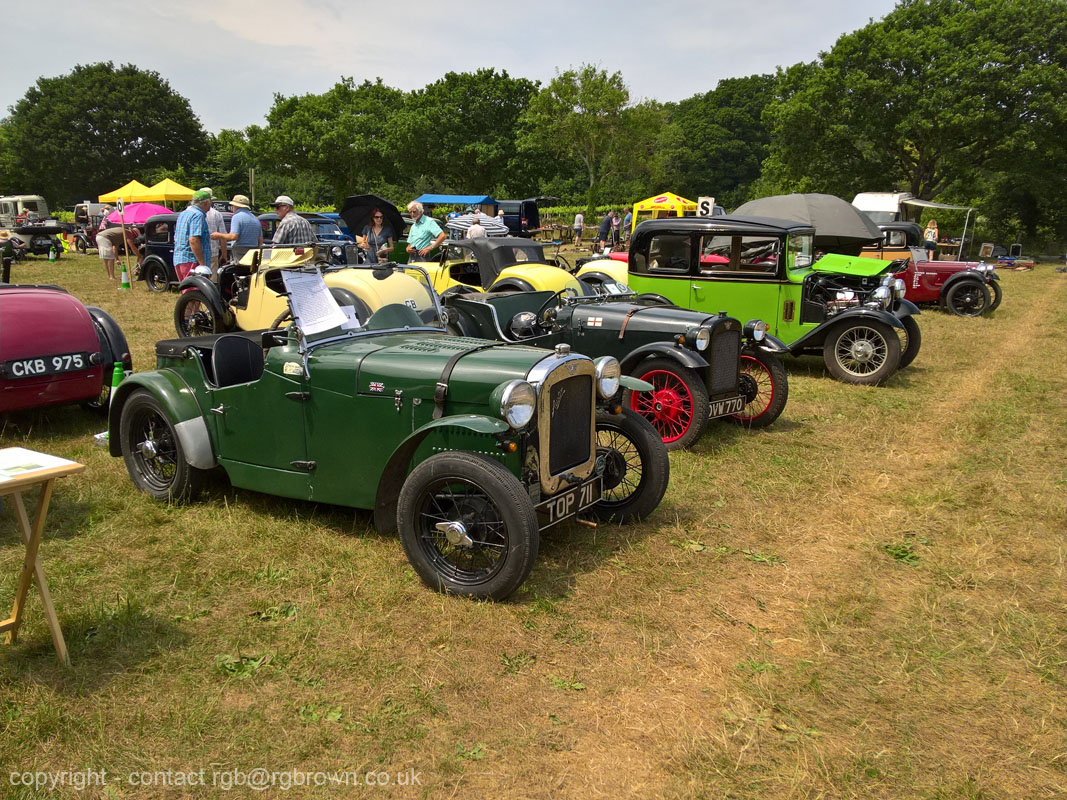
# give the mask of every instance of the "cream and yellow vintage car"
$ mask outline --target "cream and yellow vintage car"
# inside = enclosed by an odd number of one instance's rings
[[[579,270],[576,274],[561,256],[546,257],[543,245],[530,239],[515,237],[494,237],[472,239],[448,240],[442,247],[440,257],[434,260],[414,262],[427,271],[436,291],[444,297],[449,294],[488,291],[547,291],[560,292],[568,289],[579,295],[597,294],[594,284],[615,280],[609,275],[593,274],[596,270]]]
[[[330,266],[320,248],[296,246],[254,249],[246,253],[238,264],[223,266],[218,271],[217,284],[206,275],[193,274],[182,281],[174,313],[175,328],[180,337],[198,336],[237,330],[256,330],[279,327],[290,314],[280,271],[285,268],[318,266],[335,300],[342,306],[352,306],[361,324],[382,306],[399,303],[415,308],[425,306],[426,286],[409,276],[395,273],[391,266]]]

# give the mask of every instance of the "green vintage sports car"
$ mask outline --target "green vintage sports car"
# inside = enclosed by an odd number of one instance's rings
[[[515,591],[529,574],[538,551],[539,531],[582,512],[623,522],[644,518],[657,507],[666,489],[670,468],[663,444],[647,421],[620,405],[622,388],[647,386],[623,375],[615,358],[589,359],[562,345],[554,350],[450,336],[442,324],[440,303],[420,268],[369,268],[379,280],[395,283],[404,300],[381,307],[365,320],[338,307],[317,270],[286,270],[284,279],[295,321],[285,328],[166,340],[157,343],[157,370],[132,375],[114,392],[109,419],[110,454],[123,457],[135,486],[161,500],[190,500],[213,468],[221,466],[234,486],[282,496],[372,510],[379,532],[398,528],[405,552],[419,576],[433,588],[464,596],[501,599]]]
[[[651,220],[639,224],[631,239],[626,281],[638,293],[654,293],[679,306],[711,312],[723,309],[741,319],[759,318],[768,321],[771,333],[784,341],[793,355],[821,354],[831,375],[845,383],[878,384],[888,379],[897,369],[909,365],[919,351],[918,307],[904,299],[904,284],[892,275],[900,266],[895,262],[828,254],[819,259],[813,248],[814,229],[802,223],[753,217],[721,216]]]
[[[784,409],[788,396],[787,373],[776,355],[789,350],[776,338],[766,335],[766,324],[754,319],[746,324],[724,314],[715,315],[669,306],[642,304],[630,290],[608,281],[600,287],[605,294],[581,297],[567,292],[499,292],[453,295],[444,299],[449,315],[449,325],[462,334],[549,347],[564,343],[591,357],[612,356],[620,360],[622,371],[652,385],[652,391],[631,391],[626,398],[626,406],[650,420],[669,449],[688,447],[700,438],[712,418],[725,418],[754,429],[772,424]]]

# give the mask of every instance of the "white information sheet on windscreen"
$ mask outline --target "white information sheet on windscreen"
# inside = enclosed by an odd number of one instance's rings
[[[342,310],[332,296],[321,275],[318,271],[311,272],[282,270],[282,277],[287,291],[295,323],[305,336],[318,333],[345,325],[348,321],[348,317]]]

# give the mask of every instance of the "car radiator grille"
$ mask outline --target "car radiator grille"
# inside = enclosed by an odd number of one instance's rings
[[[592,403],[593,380],[589,375],[580,375],[559,381],[550,387],[549,472],[555,476],[584,463],[590,458],[591,430],[590,408]]]
[[[713,333],[712,341],[710,347],[710,359],[712,368],[710,394],[715,395],[736,390],[738,386],[738,377],[741,333],[737,330],[725,330],[720,328]]]

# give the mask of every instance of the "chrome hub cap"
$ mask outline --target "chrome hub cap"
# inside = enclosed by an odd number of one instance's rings
[[[456,521],[436,523],[435,529],[445,534],[450,545],[457,547],[469,547],[473,546],[473,541],[469,535],[465,526],[462,522]]]
[[[851,349],[851,354],[852,358],[861,363],[869,362],[873,358],[875,354],[874,348],[869,340],[860,340],[853,343]]]

